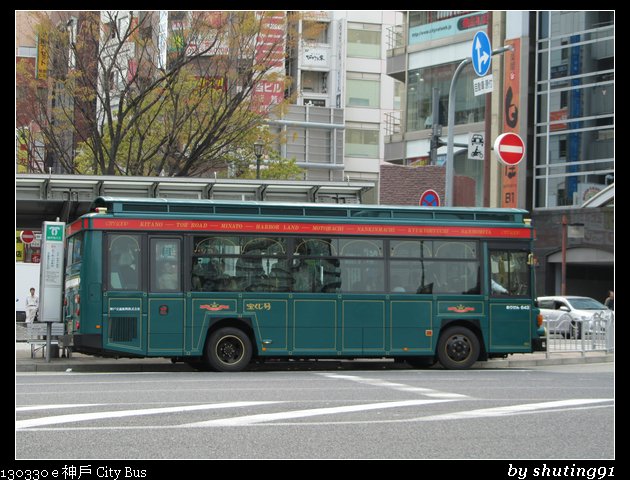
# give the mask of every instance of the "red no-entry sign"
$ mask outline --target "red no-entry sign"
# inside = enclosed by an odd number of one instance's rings
[[[27,231],[22,231],[20,235],[20,238],[23,243],[28,244],[32,243],[35,237],[33,232],[29,230],[25,230]]]
[[[494,144],[494,150],[501,162],[508,166],[515,166],[525,157],[525,147],[523,139],[519,135],[509,132],[498,136]]]

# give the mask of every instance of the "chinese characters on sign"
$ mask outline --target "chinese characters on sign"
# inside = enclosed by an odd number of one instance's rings
[[[473,79],[473,91],[475,96],[478,96],[484,94],[493,92],[493,75],[488,75],[483,77]]]
[[[512,132],[518,134],[520,129],[519,120],[520,86],[519,82],[520,72],[520,39],[514,39],[510,40],[506,40],[505,44],[514,46],[514,50],[505,52],[504,101],[504,114],[503,133]],[[506,208],[516,208],[518,204],[518,166],[501,166],[502,173],[501,178],[502,187],[501,194],[501,207]]]
[[[246,306],[246,310],[251,311],[259,311],[263,310],[270,311],[271,309],[271,304],[269,303],[247,303]]]

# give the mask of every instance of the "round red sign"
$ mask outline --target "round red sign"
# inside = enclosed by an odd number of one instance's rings
[[[518,135],[514,133],[508,132],[498,136],[494,144],[494,151],[502,163],[508,166],[515,166],[525,157],[525,146],[522,138]]]
[[[35,237],[34,236],[33,232],[29,230],[25,230],[27,231],[22,231],[20,235],[20,238],[23,243],[28,244],[32,243]]]
[[[425,206],[436,207],[440,206],[440,200],[439,196],[436,191],[430,189],[427,190],[421,195],[419,203],[420,206]]]

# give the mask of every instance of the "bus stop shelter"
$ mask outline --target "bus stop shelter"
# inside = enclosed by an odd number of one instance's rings
[[[39,229],[43,221],[64,221],[68,224],[87,212],[92,201],[99,196],[184,199],[201,199],[333,203],[376,203],[376,183],[368,181],[327,182],[317,181],[275,180],[251,180],[208,178],[141,177],[127,176],[99,176],[40,174],[16,174],[16,228],[21,229]]]

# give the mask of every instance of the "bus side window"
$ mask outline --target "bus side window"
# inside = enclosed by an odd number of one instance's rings
[[[181,263],[180,246],[180,239],[168,239],[152,238],[150,241],[150,269],[151,273],[150,280],[150,290],[153,292],[173,292],[181,290],[181,276],[180,267]]]
[[[508,295],[513,296],[524,295],[528,295],[530,287],[529,283],[529,268],[527,262],[528,252],[501,250],[490,251],[490,271],[491,275],[490,282],[490,291],[492,295]]]
[[[140,252],[140,244],[138,236],[134,235],[112,235],[108,237],[108,258],[109,280],[109,288],[117,290],[136,290],[140,289],[140,270],[139,266]]]

